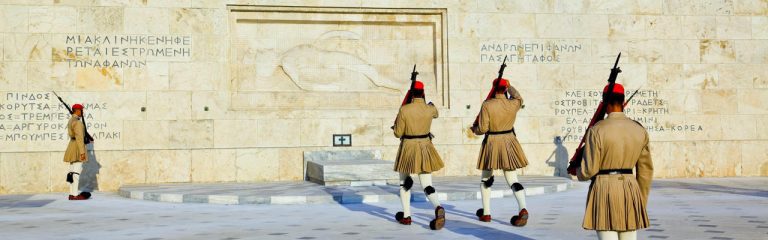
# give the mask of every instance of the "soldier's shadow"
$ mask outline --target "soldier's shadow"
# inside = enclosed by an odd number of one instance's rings
[[[87,148],[88,160],[83,165],[81,174],[80,175],[79,189],[83,192],[92,192],[99,189],[98,184],[98,176],[101,166],[98,160],[97,154],[94,150],[94,143],[92,142],[85,147]]]
[[[554,176],[559,177],[572,178],[567,172],[568,162],[569,164],[568,153],[569,155],[567,148],[563,144],[563,140],[560,136],[556,136],[553,141],[556,148],[546,161],[549,166],[554,168]],[[553,157],[554,157],[554,161],[551,161]]]
[[[456,209],[453,205],[443,203],[441,204],[446,210],[446,226],[440,231],[450,231],[462,235],[471,236],[482,239],[532,239],[527,237],[475,223],[472,223],[478,220],[474,214]],[[362,212],[382,219],[395,226],[401,226],[394,218],[395,213],[400,210],[400,204],[395,202],[397,210],[391,211],[384,207],[377,206],[366,203],[345,204],[339,199],[339,203],[344,207],[353,212]],[[427,231],[431,231],[429,224],[434,217],[434,207],[428,202],[414,202],[415,195],[412,195],[411,207],[414,211],[412,213],[413,224],[419,226]],[[346,198],[361,198],[364,197],[354,192],[344,192]],[[399,194],[398,188],[388,187],[381,187],[395,196]],[[509,225],[509,222],[498,220],[493,220],[498,223]],[[332,193],[329,188],[325,189],[330,193]]]

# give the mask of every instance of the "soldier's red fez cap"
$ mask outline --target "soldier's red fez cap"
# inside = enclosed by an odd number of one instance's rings
[[[617,94],[622,94],[622,96],[625,92],[624,88],[621,84],[617,83],[615,83],[612,93]],[[603,93],[606,93],[610,84],[608,85],[606,85],[603,90]]]
[[[509,81],[506,79],[502,78],[500,79],[495,79],[493,82],[493,87],[500,87],[504,88],[509,86]]]
[[[83,105],[79,104],[74,104],[72,107],[73,111],[75,109],[82,109],[84,108]]]
[[[414,84],[414,89],[417,90],[424,90],[424,84],[422,82],[418,81],[417,80]]]

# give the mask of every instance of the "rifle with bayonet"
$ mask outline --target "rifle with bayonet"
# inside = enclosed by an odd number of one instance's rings
[[[621,53],[619,53],[617,57],[608,79],[609,85],[608,83],[607,91],[603,93],[602,100],[599,104],[597,109],[592,118],[574,154],[570,160],[570,163],[568,167],[568,173],[572,175],[576,175],[576,171],[581,165],[583,157],[584,147],[585,142],[587,133],[596,123],[604,119],[607,110],[605,104],[606,99],[607,101],[608,94],[612,93],[615,85],[616,79],[621,70],[618,66],[618,63],[620,59]]]
[[[417,75],[420,73],[416,72],[416,64],[414,64],[413,69],[411,73],[411,78],[410,76],[411,84],[409,90],[408,90],[402,103],[401,106],[403,106],[412,102],[412,97],[411,99],[412,91],[413,89],[414,91],[415,84],[417,80]]]
[[[633,97],[638,93],[641,88],[639,88],[635,90],[625,102],[623,105],[623,107],[626,107]]]
[[[417,75],[419,74],[416,70],[416,64],[414,64],[410,79],[411,80],[411,84],[409,89],[406,94],[402,102],[401,106],[403,106],[412,102],[412,97],[411,99],[412,91],[413,89],[414,91],[415,84],[417,80]],[[392,128],[390,129],[394,129],[394,122]],[[395,124],[396,122],[398,120],[395,120]]]
[[[494,81],[495,84],[487,96],[485,100],[489,100],[490,99],[494,96],[499,83],[500,83],[503,76],[504,71],[507,66],[506,63],[507,57],[506,55],[499,69],[497,78]],[[480,114],[479,112],[474,121],[472,126],[473,128],[478,126],[479,124],[479,118]],[[509,93],[505,92],[505,97],[509,98],[508,94]],[[514,133],[514,128],[513,131]]]
[[[85,133],[84,141],[86,145],[90,143],[94,140],[92,136],[88,133],[87,126],[85,120],[85,116],[81,116],[81,120],[84,126],[84,135]],[[71,116],[74,112],[73,111],[67,103],[54,91],[52,91],[54,94],[58,99],[65,107],[68,111]]]

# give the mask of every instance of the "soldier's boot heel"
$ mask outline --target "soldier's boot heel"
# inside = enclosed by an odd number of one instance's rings
[[[445,224],[445,211],[443,207],[439,206],[435,208],[435,219],[430,222],[430,229],[435,230],[439,230],[443,228]]]
[[[512,217],[510,221],[510,222],[513,226],[522,227],[526,225],[529,217],[529,214],[527,210],[526,209],[522,209],[519,213],[518,215]]]

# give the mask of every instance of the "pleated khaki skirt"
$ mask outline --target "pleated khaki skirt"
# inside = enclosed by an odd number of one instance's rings
[[[648,227],[649,223],[645,205],[639,185],[636,180],[635,176],[631,174],[617,174],[615,175],[598,175],[593,181],[589,191],[586,208],[583,221],[583,228],[588,230],[609,231],[631,231]]]
[[[494,170],[498,169],[509,170],[514,170],[528,166],[528,161],[519,142],[514,134],[510,133],[509,134],[489,135],[484,139],[478,160],[477,169],[482,170]]]
[[[394,171],[405,173],[417,174],[420,173],[429,173],[440,170],[445,166],[437,151],[429,138],[422,138],[420,139],[403,139],[400,144],[394,166]]]

